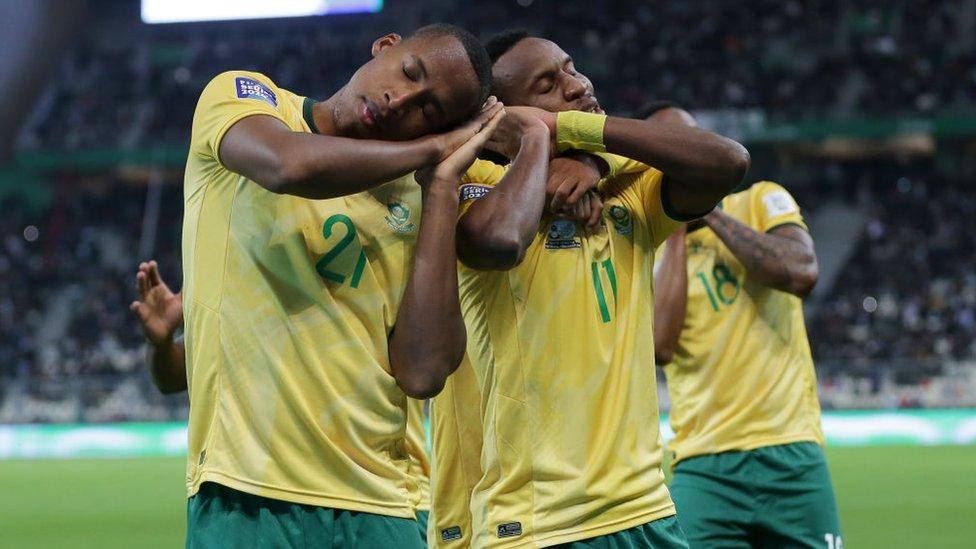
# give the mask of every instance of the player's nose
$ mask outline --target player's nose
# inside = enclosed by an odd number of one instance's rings
[[[387,105],[394,115],[398,117],[402,115],[406,109],[412,104],[417,102],[424,92],[422,86],[408,86],[394,89],[385,93]]]
[[[566,100],[575,100],[577,99],[586,93],[586,86],[581,80],[570,75],[563,75],[563,84],[564,96]]]

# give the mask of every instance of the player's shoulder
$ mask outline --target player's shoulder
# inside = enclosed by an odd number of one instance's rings
[[[467,185],[484,186],[493,186],[499,182],[507,170],[508,166],[503,166],[488,160],[480,159],[476,159],[472,165],[467,169],[461,180],[462,187]]]
[[[745,182],[737,188],[723,200],[723,207],[740,204],[744,206],[754,205],[762,202],[764,196],[774,193],[779,193],[790,196],[787,190],[782,186],[775,182],[767,180],[762,180],[749,183]]]
[[[763,211],[766,217],[776,217],[799,212],[799,205],[791,193],[781,184],[767,180],[762,180],[754,183],[746,192],[748,193],[747,200],[751,203],[752,207]]]
[[[782,185],[780,183],[768,180],[762,180],[754,182],[754,183],[745,191],[756,197],[760,197],[770,193],[774,193],[777,192],[786,194],[791,196],[788,190]]]
[[[241,70],[229,70],[216,75],[205,87],[201,95],[201,103],[209,101],[217,101],[226,99],[247,100],[253,100],[266,103],[275,108],[279,107],[279,103],[282,99],[281,95],[284,91],[276,85],[272,79],[261,73]]]
[[[780,223],[793,223],[804,226],[799,205],[790,192],[781,184],[767,180],[760,180],[751,184],[748,188],[742,189],[726,198],[723,202],[723,207],[727,213],[749,224],[758,230],[768,231],[770,227]]]

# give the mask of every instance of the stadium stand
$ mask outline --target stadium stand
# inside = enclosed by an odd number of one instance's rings
[[[391,29],[406,31],[429,19],[427,11],[485,34],[512,27],[524,27],[567,46],[593,79],[608,112],[631,111],[650,99],[663,97],[699,109],[760,107],[771,116],[786,118],[857,114],[898,114],[963,109],[976,93],[976,56],[971,54],[976,17],[968,2],[924,0],[904,2],[763,1],[736,3],[708,0],[693,2],[629,2],[617,0],[602,3],[597,11],[575,2],[547,3],[545,17],[539,4],[522,8],[514,3],[486,3],[474,10],[464,3],[430,2],[421,8],[393,2],[379,15],[291,21],[128,29],[125,34],[87,34],[64,62],[21,137],[20,148],[79,148],[184,141],[197,95],[211,76],[228,69],[259,69],[274,77],[279,85],[315,96],[325,96],[368,54],[371,41]]]
[[[933,176],[926,161],[887,169],[868,162],[844,166],[841,179],[858,181],[857,188],[844,190],[871,214],[868,224],[829,294],[807,304],[808,327],[821,382],[821,398],[825,407],[923,407],[976,404],[976,368],[962,366],[976,360],[976,264],[976,201],[962,184]],[[54,199],[49,210],[28,217],[8,202],[3,209],[14,213],[0,220],[3,247],[0,256],[0,376],[3,380],[0,422],[79,421],[178,419],[185,413],[185,397],[161,397],[154,389],[145,370],[142,339],[126,307],[134,295],[132,250],[137,249],[146,190],[101,180],[98,185],[80,185]],[[178,283],[181,194],[178,184],[163,185],[160,228],[155,245],[165,279]],[[801,187],[798,195],[808,213],[835,196]],[[97,300],[85,288],[99,288]]]
[[[564,44],[593,78],[607,111],[628,112],[655,97],[702,109],[760,109],[770,120],[795,120],[829,116],[943,113],[964,110],[976,95],[976,67],[973,2],[759,1],[744,4],[707,0],[700,2],[604,2],[595,12],[576,2],[547,4],[557,15],[540,18],[538,5],[496,4],[475,10],[461,3],[440,1],[416,10],[392,2],[379,15],[250,23],[127,28],[125,32],[89,34],[71,49],[18,136],[20,154],[110,149],[110,153],[161,145],[185,145],[196,96],[212,75],[231,68],[261,70],[285,87],[322,98],[368,53],[371,40],[392,28],[406,31],[429,19],[427,10],[484,34],[519,25]],[[938,169],[931,160],[808,162],[800,178],[794,165],[765,168],[762,177],[780,180],[794,190],[808,215],[834,200],[857,205],[870,216],[830,287],[807,303],[808,326],[821,381],[821,398],[825,407],[976,406],[976,203],[969,181],[955,171]],[[158,396],[145,370],[142,340],[128,310],[146,206],[146,187],[124,183],[112,170],[64,179],[49,174],[52,197],[39,209],[4,198],[0,234],[0,423],[113,421],[186,418],[186,398]],[[159,260],[165,278],[179,286],[182,197],[178,170],[163,176],[159,222],[146,252]]]

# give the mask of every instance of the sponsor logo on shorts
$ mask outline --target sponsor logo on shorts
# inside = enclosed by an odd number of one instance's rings
[[[461,201],[472,200],[476,200],[482,198],[490,192],[491,188],[490,186],[475,184],[465,184],[459,187],[459,196]]]
[[[275,93],[269,88],[260,82],[251,78],[243,77],[236,77],[236,83],[237,97],[243,99],[254,99],[264,101],[276,107],[277,105],[277,98]]]
[[[559,219],[552,222],[549,228],[545,245],[547,250],[581,248],[581,242],[577,236],[577,228],[575,222],[568,220],[563,220]]]
[[[443,542],[446,542],[461,539],[462,535],[462,531],[460,526],[453,526],[441,530],[441,538]]]
[[[497,529],[497,537],[502,538],[513,537],[522,535],[522,527],[520,522],[511,522],[509,523],[500,524]]]

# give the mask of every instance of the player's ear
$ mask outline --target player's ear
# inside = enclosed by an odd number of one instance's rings
[[[387,48],[394,46],[402,42],[402,37],[398,34],[394,33],[390,33],[383,36],[374,41],[371,52],[374,57]]]

